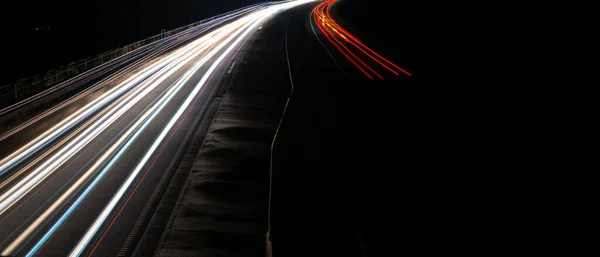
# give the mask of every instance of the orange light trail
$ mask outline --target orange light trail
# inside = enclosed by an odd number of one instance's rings
[[[363,60],[356,55],[351,49],[358,49],[357,53],[360,52],[390,72],[399,77],[402,73],[408,76],[412,76],[412,74],[383,57],[370,48],[365,45],[357,38],[338,24],[332,17],[330,13],[330,8],[339,0],[328,0],[314,7],[313,14],[313,19],[319,29],[331,44],[339,50],[341,54],[345,57],[369,79],[374,79],[374,75],[380,79],[385,79],[378,72]],[[342,43],[347,41],[347,44]]]

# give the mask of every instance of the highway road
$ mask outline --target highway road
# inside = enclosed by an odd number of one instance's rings
[[[162,175],[169,165],[191,124],[194,117],[205,111],[212,94],[218,88],[220,77],[230,69],[232,56],[245,40],[265,22],[281,11],[311,1],[288,1],[254,5],[162,42],[116,71],[112,71],[89,89],[76,94],[43,111],[22,114],[18,112],[51,94],[58,94],[60,90],[48,91],[0,111],[7,124],[0,133],[0,256],[115,256]]]

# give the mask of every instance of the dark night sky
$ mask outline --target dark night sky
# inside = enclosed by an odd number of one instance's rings
[[[167,1],[149,0],[100,0],[77,1],[56,0],[54,1],[16,1],[6,8],[0,18],[3,26],[4,34],[2,42],[3,49],[11,49],[5,55],[4,61],[13,64],[5,68],[0,83],[4,84],[20,78],[26,77],[83,58],[89,57],[107,50],[137,41],[159,33],[162,28],[168,30],[247,5],[259,2],[258,0],[233,0],[221,1],[191,0],[171,0]]]
[[[4,33],[2,44],[3,49],[7,49],[4,60],[12,65],[5,67],[0,80],[0,84],[5,84],[21,78],[44,72],[50,69],[118,47],[123,46],[159,33],[161,29],[171,29],[244,6],[263,1],[255,0],[221,0],[217,1],[197,0],[171,0],[167,1],[151,0],[101,0],[75,1],[69,0],[37,1],[15,1],[4,9],[4,15],[0,15]],[[357,28],[368,32],[375,42],[381,42],[380,47],[396,48],[395,42],[387,40],[395,31],[409,37],[415,32],[413,24],[405,24],[414,18],[409,6],[403,3],[404,9],[391,11],[387,8],[380,8],[390,3],[382,0],[343,0],[346,15],[351,16]],[[403,40],[404,45],[410,49],[410,41]],[[403,28],[398,30],[400,24]]]

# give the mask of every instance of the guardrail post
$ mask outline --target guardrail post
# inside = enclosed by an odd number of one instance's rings
[[[74,62],[72,62],[68,64],[67,67],[67,77],[73,76],[73,72]]]
[[[15,100],[19,99],[18,98],[17,93],[17,85],[16,82],[14,88],[15,86]]]

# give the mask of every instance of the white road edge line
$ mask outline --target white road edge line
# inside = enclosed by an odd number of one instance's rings
[[[273,161],[274,145],[279,131],[287,110],[290,101],[294,91],[294,87],[290,63],[289,59],[288,42],[288,27],[286,27],[285,42],[286,55],[289,77],[291,86],[291,90],[290,92],[280,120],[274,135],[271,146],[270,161],[270,173],[269,188],[268,211],[268,233],[269,237],[268,239],[270,242],[271,218],[271,209],[272,189],[273,167]]]

